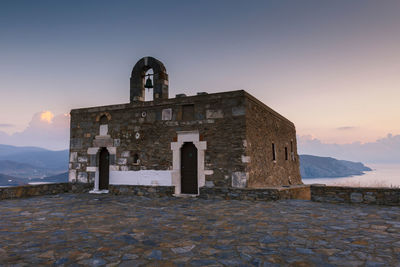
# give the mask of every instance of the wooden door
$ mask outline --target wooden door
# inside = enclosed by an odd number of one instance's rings
[[[106,148],[102,148],[100,152],[99,161],[99,190],[101,190],[108,189],[109,181],[109,153],[107,149]]]
[[[181,149],[181,193],[186,194],[198,194],[198,185],[197,164],[197,149],[193,143],[189,142],[185,142]]]

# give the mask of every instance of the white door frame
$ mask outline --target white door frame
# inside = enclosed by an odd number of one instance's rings
[[[94,186],[93,190],[90,191],[90,193],[108,193],[108,190],[99,190],[99,159],[98,155],[97,155],[100,149],[100,147],[90,147],[92,148],[88,148],[87,154],[90,155],[96,155],[96,166],[88,166],[87,168],[87,172],[94,172],[95,174],[94,182]],[[106,147],[110,155],[116,155],[116,147]],[[109,163],[110,169],[111,172],[113,166]]]
[[[199,194],[199,188],[204,186],[205,184],[204,159],[205,151],[207,148],[207,141],[200,141],[200,136],[198,131],[178,131],[177,134],[177,142],[171,142],[171,149],[173,153],[173,160],[172,183],[175,187],[175,195],[181,195],[181,148],[185,142],[192,142],[196,147],[198,152],[197,157],[197,171],[198,177],[197,176],[198,191]]]

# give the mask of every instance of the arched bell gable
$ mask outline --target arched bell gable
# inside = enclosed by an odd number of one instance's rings
[[[132,70],[130,81],[130,102],[139,101],[144,101],[145,91],[145,86],[144,88],[145,80],[145,75],[148,70],[151,69],[153,70],[153,81],[154,85],[153,92],[153,100],[162,99],[168,99],[168,75],[165,67],[162,62],[152,57],[144,57],[138,61],[135,65]]]

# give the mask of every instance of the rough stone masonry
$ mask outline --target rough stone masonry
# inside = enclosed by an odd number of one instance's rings
[[[71,111],[69,182],[94,183],[94,191],[107,192],[108,185],[174,186],[175,194],[198,194],[200,187],[266,188],[265,187],[302,184],[299,169],[295,128],[294,124],[243,90],[210,94],[200,93],[194,96],[179,95],[175,98],[168,98],[168,76],[164,65],[159,61],[151,57],[145,57],[138,61],[132,70],[130,103],[97,107],[75,109]],[[153,100],[145,101],[145,80],[150,76],[144,76],[152,68]]]

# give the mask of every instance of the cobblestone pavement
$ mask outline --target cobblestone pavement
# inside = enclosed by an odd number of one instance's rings
[[[293,266],[400,266],[400,207],[316,203],[308,201],[293,200],[273,202],[232,201],[172,198],[150,199],[143,197],[78,194],[66,194],[53,196],[36,197],[25,199],[0,201],[0,266],[40,266],[44,265],[91,266],[272,266],[288,265]]]

